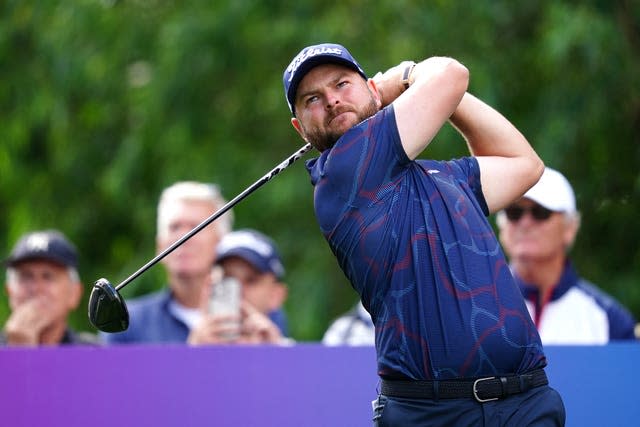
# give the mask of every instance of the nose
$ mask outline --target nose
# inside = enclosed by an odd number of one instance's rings
[[[19,285],[25,294],[29,297],[33,297],[43,293],[46,289],[47,285],[45,281],[40,279],[33,279],[31,280],[24,281]]]
[[[340,102],[339,98],[332,92],[328,92],[326,95],[326,107],[328,110],[339,104]]]

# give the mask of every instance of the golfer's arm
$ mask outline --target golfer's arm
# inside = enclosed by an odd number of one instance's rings
[[[425,149],[451,115],[455,111],[467,88],[469,77],[468,69],[452,58],[434,57],[425,60],[415,65],[409,79],[410,87],[393,102],[398,129],[402,144],[409,158],[414,159]]]
[[[466,93],[450,118],[451,123],[465,138],[472,155],[477,157],[480,167],[483,192],[490,211],[494,212],[501,209],[522,195],[537,182],[543,171],[544,167],[543,163],[521,132],[501,114],[491,107],[470,94]]]

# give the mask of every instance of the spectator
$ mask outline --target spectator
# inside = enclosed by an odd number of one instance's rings
[[[262,343],[285,343],[287,332],[286,317],[282,309],[287,296],[287,286],[283,281],[285,270],[277,246],[269,237],[255,230],[245,229],[227,234],[218,245],[216,263],[222,276],[235,279],[240,283],[242,304],[239,342]],[[207,316],[189,342],[195,344],[230,342],[225,337],[225,320],[212,314]]]
[[[130,316],[129,330],[119,333],[111,334],[101,333],[107,343],[186,343],[191,330],[201,317],[206,291],[211,285],[211,270],[215,259],[216,247],[223,236],[232,229],[232,212],[228,212],[203,229],[162,260],[168,275],[168,286],[162,290],[130,300],[127,304]],[[188,181],[176,183],[168,187],[162,192],[157,211],[157,252],[161,252],[211,215],[226,203],[217,185]]]
[[[543,344],[604,344],[613,340],[634,339],[635,320],[627,310],[610,296],[585,279],[580,277],[568,255],[580,228],[580,215],[576,208],[574,192],[568,180],[559,172],[550,168],[546,168],[539,182],[524,194],[522,198],[498,213],[497,220],[501,242],[509,258],[513,274],[522,291],[530,314],[539,332]]]
[[[83,286],[79,279],[77,251],[61,232],[54,230],[28,232],[19,239],[5,263],[6,267],[6,285],[11,313],[0,335],[0,345],[22,345],[26,346],[80,344],[99,344],[98,337],[87,332],[75,332],[68,325],[69,314],[76,309],[82,298]]]
[[[216,264],[222,267],[225,276],[234,277],[242,283],[242,295],[245,300],[265,315],[278,326],[283,335],[287,335],[288,331],[286,315],[282,309],[288,294],[287,286],[283,281],[285,270],[279,251],[274,241],[265,235],[255,230],[246,229],[232,232],[225,237],[218,246]]]
[[[322,340],[323,344],[331,346],[348,345],[350,346],[375,345],[375,328],[370,315],[359,300],[351,310],[334,320],[325,333]]]

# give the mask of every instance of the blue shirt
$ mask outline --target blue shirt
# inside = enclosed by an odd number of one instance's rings
[[[110,344],[117,343],[121,344],[126,343],[185,343],[189,334],[189,329],[187,325],[176,317],[168,308],[171,301],[171,293],[168,288],[160,291],[129,300],[127,304],[130,320],[128,330],[118,333],[101,333],[104,342]]]
[[[392,105],[346,132],[330,150],[306,163],[314,188],[314,207],[321,230],[343,270],[372,316],[376,329],[376,345],[379,375],[387,378],[448,379],[522,373],[545,365],[546,361],[538,335],[494,233],[486,218],[488,211],[481,189],[479,165],[473,157],[450,161],[410,160],[401,146]]]
[[[538,288],[535,284],[524,282],[518,275],[514,274],[524,296],[530,313],[535,322],[542,340],[543,344],[566,345],[590,345],[605,344],[611,341],[636,339],[634,331],[636,321],[630,312],[616,300],[588,281],[579,277],[572,263],[567,260],[560,278],[545,301]]]

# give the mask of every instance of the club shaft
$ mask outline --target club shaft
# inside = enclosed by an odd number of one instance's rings
[[[114,288],[119,290],[134,280],[151,267],[167,256],[177,248],[218,218],[257,189],[263,185],[300,158],[306,153],[312,149],[311,144],[306,144],[261,178],[243,191],[210,216],[203,221],[148,262]]]

